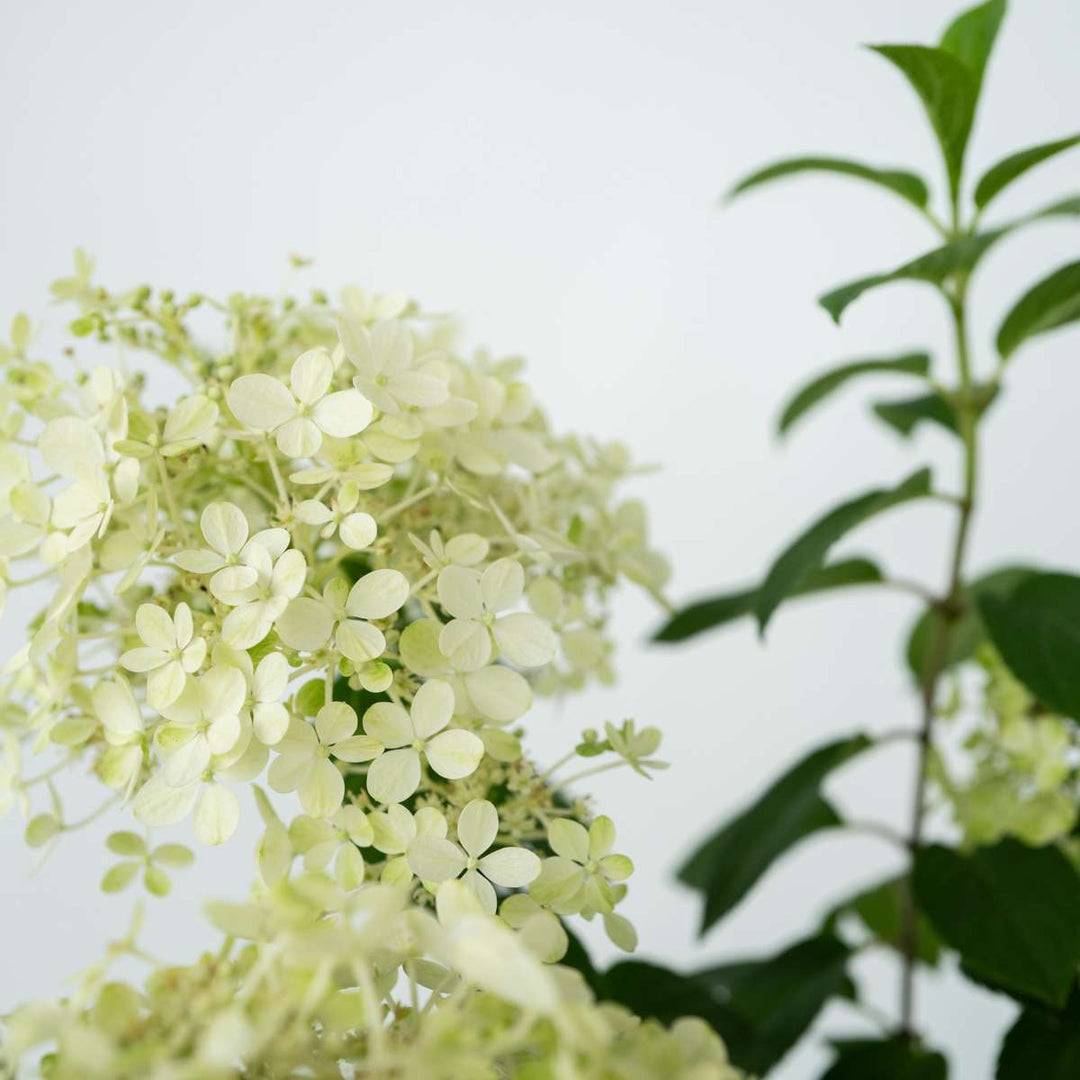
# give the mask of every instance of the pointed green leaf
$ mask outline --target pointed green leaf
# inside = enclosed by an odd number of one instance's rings
[[[935,423],[954,433],[956,429],[956,416],[949,404],[938,393],[899,401],[875,403],[872,407],[873,411],[882,421],[905,437],[909,436],[922,421]]]
[[[884,187],[920,208],[924,208],[928,200],[928,190],[924,180],[909,171],[880,169],[844,159],[821,156],[805,156],[777,162],[764,167],[739,181],[727,194],[730,199],[770,181],[805,172],[826,172],[854,177]]]
[[[1056,846],[1033,848],[1011,838],[966,854],[936,844],[922,849],[916,855],[913,880],[918,901],[941,938],[961,955],[964,965],[1009,990],[1057,1006],[1063,1006],[1075,981],[1080,960],[1080,876],[1066,855]]]
[[[1080,1075],[1080,990],[1074,987],[1067,1006],[1060,1011],[1033,1004],[1027,1006],[1005,1037],[997,1063],[996,1080],[1073,1080]]]
[[[1007,592],[994,591],[977,597],[979,611],[989,637],[1008,667],[1035,696],[1055,710],[1075,719],[1080,719],[1080,577],[1056,573],[1032,574]]]
[[[934,423],[955,434],[958,428],[956,411],[950,401],[938,393],[898,401],[875,403],[872,407],[876,416],[904,437],[909,437],[920,424],[926,422]],[[974,397],[980,417],[999,394],[997,385],[987,384],[974,388]]]
[[[980,210],[986,207],[998,193],[1030,169],[1051,157],[1080,144],[1080,134],[1038,145],[1012,154],[992,166],[979,180],[974,195],[975,204]]]
[[[754,803],[700,846],[679,870],[679,880],[702,893],[705,900],[701,933],[706,931],[737,904],[776,860],[799,841],[817,831],[837,826],[840,820],[835,810],[819,793],[820,784],[830,772],[872,745],[872,740],[861,734],[820,747],[786,772]]]
[[[889,272],[873,275],[845,284],[820,297],[819,301],[837,324],[848,306],[867,291],[885,284],[900,281],[917,281],[939,286],[954,274],[971,273],[987,251],[1001,238],[1021,227],[1055,216],[1080,216],[1080,197],[1074,196],[1054,203],[1049,206],[992,230],[962,238],[943,245]]]
[[[695,974],[745,1025],[729,1030],[719,1029],[734,1064],[752,1074],[763,1076],[773,1069],[804,1034],[830,999],[836,997],[855,998],[855,989],[845,970],[852,951],[833,934],[824,933],[795,944],[770,957],[725,964]]]
[[[969,583],[965,589],[966,605],[964,612],[952,625],[946,656],[940,664],[939,671],[945,671],[974,657],[978,649],[988,638],[977,605],[981,596],[1007,595],[1023,581],[1040,573],[1031,567],[1009,566],[988,573]],[[921,685],[926,675],[926,666],[938,632],[936,628],[942,617],[935,609],[928,609],[917,621],[908,639],[905,653],[908,666],[915,678],[917,684]]]
[[[768,573],[759,591],[754,610],[762,634],[777,607],[800,588],[812,572],[820,568],[830,548],[855,527],[872,517],[902,503],[929,495],[931,491],[930,469],[920,469],[894,488],[874,490],[842,504],[818,520],[779,556]]]
[[[1028,290],[1008,313],[999,330],[996,341],[998,351],[1004,360],[1009,358],[1026,340],[1080,319],[1080,260],[1063,266]]]
[[[973,123],[979,87],[978,79],[965,63],[944,49],[915,45],[879,45],[870,47],[895,65],[904,75],[921,99],[942,151],[953,199],[959,192],[964,156]]]
[[[834,1041],[833,1046],[838,1058],[820,1080],[946,1080],[948,1069],[946,1059],[938,1053],[927,1050],[905,1038],[898,1036],[882,1040],[856,1040]]]
[[[684,640],[704,631],[717,628],[753,612],[758,595],[757,587],[692,603],[675,614],[654,636],[652,640],[667,643]],[[876,583],[882,580],[882,573],[875,564],[865,558],[851,558],[823,567],[809,575],[793,596],[801,596],[823,591],[852,586]]]
[[[785,407],[779,420],[778,429],[781,434],[786,433],[798,419],[829,395],[852,379],[869,373],[906,374],[925,377],[930,369],[930,355],[917,351],[889,359],[871,359],[853,362],[832,369],[818,376],[802,387],[790,400]]]
[[[981,85],[990,55],[1006,10],[1005,0],[990,0],[962,13],[951,23],[942,36],[940,47],[960,60],[975,77],[977,94]]]

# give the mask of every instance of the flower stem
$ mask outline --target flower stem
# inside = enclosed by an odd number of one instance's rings
[[[952,291],[946,293],[951,313],[960,386],[956,405],[958,430],[963,446],[963,493],[957,503],[959,511],[949,562],[949,578],[944,598],[935,604],[934,630],[924,663],[921,685],[922,718],[918,738],[918,752],[908,840],[913,867],[923,842],[929,762],[933,741],[936,693],[941,676],[945,669],[956,624],[963,612],[963,572],[976,496],[978,473],[978,451],[977,436],[978,408],[975,400],[966,322],[966,277],[959,277]],[[915,970],[917,961],[919,908],[909,873],[904,889],[900,940],[902,957],[900,996],[900,1031],[905,1036],[912,1036],[915,1007]]]

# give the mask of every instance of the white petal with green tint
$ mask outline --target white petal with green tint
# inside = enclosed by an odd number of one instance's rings
[[[425,740],[443,730],[450,722],[453,716],[455,701],[453,689],[447,682],[437,679],[432,679],[422,685],[415,694],[411,708],[411,720],[414,732],[418,738]]]
[[[351,589],[346,604],[346,612],[351,616],[363,619],[384,619],[400,609],[407,599],[410,591],[408,580],[397,570],[383,569],[370,572],[359,579]]]
[[[414,793],[419,785],[421,772],[419,756],[413,748],[389,750],[371,763],[367,777],[367,788],[372,798],[381,803],[397,803],[407,798]]]
[[[457,729],[440,733],[425,744],[424,752],[432,769],[446,779],[461,779],[472,774],[478,766],[484,755],[484,744],[473,732]]]
[[[262,431],[271,431],[293,418],[297,412],[297,404],[290,390],[280,380],[265,374],[258,373],[241,376],[232,382],[226,396],[228,407],[239,421],[247,427]]]
[[[541,860],[535,853],[522,847],[500,848],[481,858],[478,865],[481,872],[496,885],[508,888],[519,888],[527,886],[538,877],[541,867]]]
[[[483,799],[474,799],[465,806],[460,813],[457,828],[458,839],[465,851],[471,856],[478,858],[492,845],[498,832],[499,820],[496,808],[490,801]]]
[[[448,840],[432,836],[419,836],[410,843],[406,855],[409,867],[421,880],[439,883],[455,878],[465,869],[466,858],[457,846]]]
[[[196,835],[201,842],[208,845],[219,845],[229,839],[238,827],[240,808],[236,795],[222,784],[213,783],[205,786],[199,797],[194,813],[193,822]]]

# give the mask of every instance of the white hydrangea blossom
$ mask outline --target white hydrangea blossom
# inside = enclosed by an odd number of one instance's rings
[[[373,956],[369,992],[390,1004],[397,974],[451,1002],[442,986],[467,985],[547,1016],[584,1007],[553,968],[567,946],[562,919],[602,915],[613,941],[632,948],[632,930],[617,912],[631,865],[610,851],[611,831],[561,779],[563,763],[543,769],[528,756],[525,738],[535,692],[562,693],[609,674],[606,593],[622,574],[660,591],[666,569],[646,544],[643,514],[614,495],[630,468],[623,452],[553,433],[520,375],[520,362],[463,357],[445,320],[422,318],[412,302],[350,288],[337,308],[320,295],[310,303],[235,296],[224,306],[230,351],[218,353],[193,337],[187,315],[202,301],[139,289],[115,295],[91,285],[90,262],[81,256],[74,276],[57,284],[56,295],[79,304],[78,351],[104,341],[160,355],[189,376],[192,391],[166,409],[145,403],[142,378],[100,366],[75,379],[31,355],[29,336],[0,369],[0,436],[0,481],[0,584],[10,597],[30,582],[51,591],[26,645],[0,671],[0,813],[19,810],[36,822],[29,839],[61,848],[76,826],[63,808],[63,768],[89,769],[103,783],[103,811],[132,816],[150,831],[187,819],[202,844],[228,843],[253,797],[265,829],[255,865],[265,891],[247,905],[217,905],[214,920],[234,938],[281,943],[306,905],[327,915],[327,955]],[[123,861],[105,875],[110,892],[141,879],[153,897],[168,892],[168,846],[137,837],[112,841]],[[189,1071],[254,1053],[247,1037],[262,1021],[237,1006],[194,1041]],[[602,746],[609,766],[654,767],[655,738],[623,727]],[[33,754],[56,755],[56,765],[27,778],[25,761]],[[405,1074],[424,1075],[422,1060],[402,1057]],[[100,1041],[104,1072],[123,1072]]]

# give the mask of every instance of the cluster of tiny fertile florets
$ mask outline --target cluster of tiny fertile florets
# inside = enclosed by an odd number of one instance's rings
[[[36,358],[29,321],[18,317],[4,359],[0,457],[0,566],[5,593],[32,584],[49,595],[24,648],[3,667],[0,810],[20,806],[32,845],[54,845],[79,824],[64,816],[61,770],[88,767],[142,829],[113,832],[103,888],[116,892],[138,879],[157,896],[192,855],[183,844],[153,842],[153,830],[189,818],[202,844],[228,843],[243,811],[261,814],[255,899],[215,915],[229,936],[257,941],[256,953],[207,973],[231,986],[212,1022],[186,1043],[197,1076],[212,1057],[265,1061],[257,1075],[292,1075],[306,1054],[354,1055],[353,1038],[395,1077],[455,1023],[432,1020],[420,1035],[418,992],[511,1029],[494,1041],[514,1055],[539,1039],[567,1077],[599,1075],[579,1053],[585,1014],[618,1044],[630,1028],[585,1008],[555,964],[567,950],[566,918],[599,916],[618,947],[635,948],[634,927],[616,911],[633,864],[617,851],[614,824],[565,791],[562,769],[577,756],[648,773],[660,734],[628,723],[585,733],[563,760],[544,770],[521,750],[534,691],[556,694],[611,675],[605,594],[623,576],[657,593],[667,570],[648,545],[643,509],[614,495],[630,467],[623,449],[553,434],[513,361],[461,358],[445,320],[424,318],[407,300],[346,289],[338,306],[317,293],[308,304],[234,295],[222,303],[141,289],[115,296],[92,285],[88,261],[79,258],[76,275],[53,286],[58,298],[79,304],[70,375]],[[109,1076],[133,1073],[117,1033],[130,1021],[145,1033],[170,986],[167,970],[137,1003],[99,979],[59,1012],[35,1014],[17,1030],[82,1046]],[[152,408],[131,361],[148,353],[166,360],[189,380],[184,396]],[[244,1002],[279,993],[291,1022],[257,1022]],[[82,352],[101,343],[119,346],[119,364],[82,367]],[[202,345],[191,325],[208,313],[225,333],[218,347]],[[29,776],[30,755],[44,752],[53,758]],[[499,997],[500,1006],[475,1004],[477,988]],[[391,997],[404,979],[409,1008]]]

